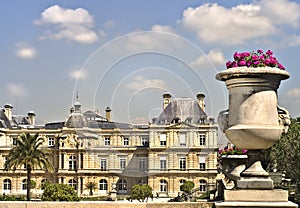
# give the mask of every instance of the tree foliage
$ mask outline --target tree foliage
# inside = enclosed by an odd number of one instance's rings
[[[285,171],[287,177],[289,177],[295,184],[300,185],[300,165],[299,161],[300,155],[300,117],[293,119],[292,117],[288,132],[281,137],[281,138],[274,146],[267,150],[264,150],[262,159],[263,163],[268,171],[275,168],[279,171]]]
[[[42,200],[45,201],[79,201],[79,196],[78,198],[77,194],[72,186],[65,184],[54,184],[48,183],[50,184],[47,184],[42,195]]]
[[[152,187],[147,184],[136,184],[132,186],[132,190],[131,199],[136,199],[140,202],[144,202],[146,198],[148,201],[148,197],[152,197]]]
[[[180,187],[180,191],[181,190],[186,193],[189,194],[190,194],[195,185],[194,182],[190,181],[188,181],[184,182]]]
[[[96,189],[97,185],[97,183],[93,182],[88,182],[87,184],[86,182],[86,187],[89,191],[89,195],[92,196],[93,195],[93,191]]]
[[[30,189],[32,188],[31,181],[31,173],[33,169],[39,168],[43,170],[53,170],[53,167],[50,161],[49,162],[50,153],[44,149],[41,149],[41,145],[44,143],[44,139],[38,136],[38,134],[32,135],[28,133],[24,133],[19,136],[16,141],[16,145],[10,150],[9,154],[5,163],[5,169],[8,170],[12,169],[14,172],[18,168],[26,167],[27,174],[27,192],[26,199],[29,201],[31,197],[30,194]]]

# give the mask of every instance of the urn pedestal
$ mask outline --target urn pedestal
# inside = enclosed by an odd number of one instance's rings
[[[289,78],[288,72],[276,68],[266,67],[251,68],[243,67],[236,67],[221,72],[216,75],[217,80],[224,81],[229,92],[229,106],[228,110],[221,111],[218,118],[218,122],[221,129],[229,140],[237,147],[248,150],[248,159],[245,165],[245,169],[241,171],[236,181],[236,190],[224,190],[224,202],[259,202],[270,203],[275,201],[284,203],[288,203],[287,191],[273,189],[273,182],[270,178],[268,173],[263,169],[260,160],[260,150],[266,149],[274,145],[275,142],[279,140],[282,134],[287,131],[290,122],[289,118],[289,114],[287,110],[278,106],[277,91],[281,81]],[[291,207],[289,202],[289,204],[272,205],[269,207]],[[226,205],[222,206],[217,203],[217,207],[229,207]],[[255,207],[259,207],[251,204],[250,207]],[[236,207],[249,207],[245,205]],[[292,207],[298,207],[294,204]]]

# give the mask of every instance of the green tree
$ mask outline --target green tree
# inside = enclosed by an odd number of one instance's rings
[[[285,171],[287,176],[296,184],[299,186],[300,182],[300,165],[299,161],[300,155],[300,117],[299,117],[295,119],[291,119],[291,124],[290,124],[288,132],[282,136],[280,140],[271,148],[270,157],[270,161],[272,164],[276,164],[276,168],[280,171]]]
[[[26,198],[29,202],[31,198],[30,192],[31,187],[32,189],[31,180],[32,170],[39,168],[43,170],[53,170],[53,166],[49,160],[50,156],[50,153],[44,149],[41,149],[40,146],[44,143],[44,139],[37,134],[33,135],[33,136],[29,133],[26,133],[19,135],[16,141],[16,145],[11,149],[8,155],[5,164],[6,171],[12,169],[14,172],[18,168],[25,166],[27,171],[26,175],[28,184],[27,185],[27,193]]]
[[[46,185],[44,191],[42,195],[42,200],[45,201],[79,201],[79,196],[78,198],[77,194],[72,186],[65,184],[54,184],[50,183]]]
[[[92,196],[93,195],[93,191],[96,189],[97,185],[97,183],[93,182],[88,182],[86,185],[86,187],[89,191],[89,195]]]
[[[190,181],[188,181],[184,182],[180,187],[180,191],[181,190],[186,193],[189,194],[190,194],[195,185],[194,182]]]
[[[131,199],[136,199],[140,202],[144,202],[146,198],[148,201],[148,197],[151,197],[152,195],[152,187],[147,184],[136,184],[132,186],[132,190]]]

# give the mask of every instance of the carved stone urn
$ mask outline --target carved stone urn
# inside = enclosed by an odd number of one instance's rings
[[[262,168],[259,157],[259,150],[266,149],[270,147],[278,141],[283,133],[287,131],[290,122],[289,118],[289,114],[287,110],[278,106],[277,91],[281,81],[289,78],[289,73],[284,70],[272,67],[259,67],[255,68],[241,67],[234,67],[221,72],[216,75],[216,80],[224,81],[229,92],[229,109],[220,112],[218,119],[219,126],[229,140],[239,148],[248,149],[248,163],[246,169],[241,174],[241,176],[248,177],[263,177],[267,183],[261,183],[260,179],[255,182],[244,184],[245,180],[237,184],[242,188],[273,189],[273,184],[268,177],[268,173]]]

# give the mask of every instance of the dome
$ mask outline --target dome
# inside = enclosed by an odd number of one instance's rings
[[[67,120],[65,125],[67,126],[65,127],[72,128],[77,128],[88,127],[88,122],[84,115],[81,113],[72,113]]]

